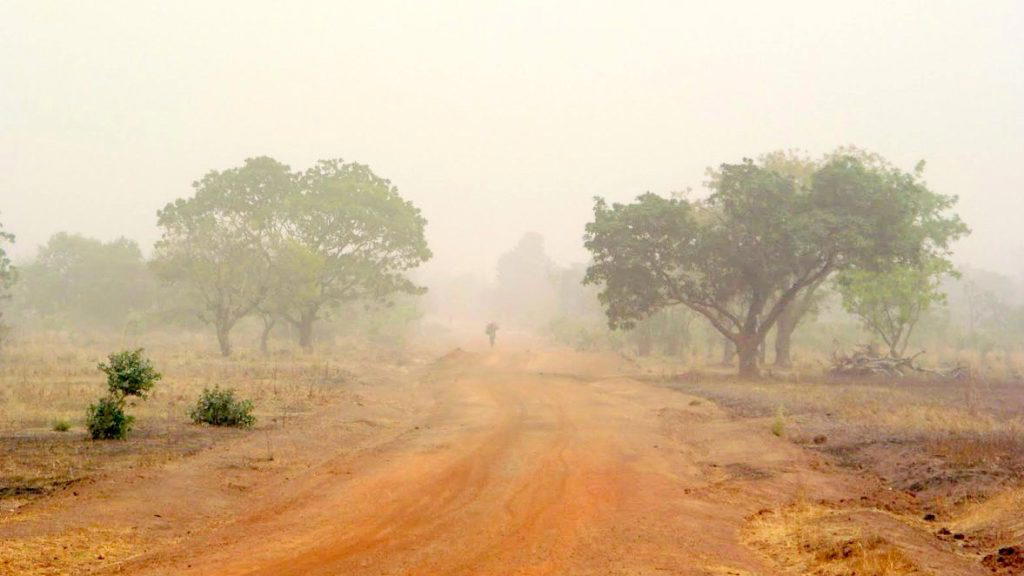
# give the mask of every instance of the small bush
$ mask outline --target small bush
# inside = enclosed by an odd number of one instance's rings
[[[87,412],[87,427],[93,439],[124,439],[132,428],[133,418],[125,413],[125,398],[129,396],[144,398],[162,376],[143,355],[143,348],[134,350],[126,350],[108,355],[108,362],[99,364],[97,368],[107,375],[108,395],[102,398],[95,404],[90,405]]]
[[[235,398],[235,393],[233,389],[221,389],[216,386],[213,390],[206,388],[190,412],[190,416],[194,423],[245,428],[252,427],[255,423],[255,418],[252,413],[254,404],[249,400],[240,400]]]
[[[133,417],[125,413],[123,399],[114,395],[109,395],[100,399],[96,403],[89,406],[87,413],[87,427],[93,440],[104,439],[124,439],[132,429]]]
[[[783,409],[780,407],[777,411],[771,429],[772,434],[778,437],[783,437],[785,432],[785,417]]]
[[[53,430],[57,432],[65,432],[69,431],[71,427],[70,423],[65,420],[57,420],[53,426]]]
[[[137,396],[144,399],[156,382],[162,378],[161,374],[155,370],[150,360],[143,356],[143,348],[131,351],[127,350],[109,355],[107,363],[100,363],[97,367],[107,375],[108,389],[112,395],[125,396]]]

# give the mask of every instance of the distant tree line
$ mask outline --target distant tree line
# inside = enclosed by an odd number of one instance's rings
[[[304,172],[295,172],[274,159],[262,157],[245,160],[243,166],[209,173],[193,184],[194,194],[166,205],[157,215],[162,234],[148,263],[136,242],[124,238],[106,242],[67,233],[56,233],[40,250],[35,260],[21,267],[16,295],[19,314],[45,328],[90,325],[101,328],[126,327],[144,317],[191,318],[214,329],[222,355],[232,354],[231,332],[242,319],[257,318],[262,322],[261,348],[265,351],[270,332],[280,321],[289,324],[303,349],[313,345],[317,322],[357,305],[392,304],[403,295],[419,295],[425,290],[411,281],[407,273],[432,257],[424,236],[426,222],[416,207],[400,196],[396,188],[364,165],[324,159]],[[14,239],[0,229],[0,297],[8,297],[16,276],[2,245]],[[346,314],[350,323],[362,322],[362,330],[378,333],[388,330],[378,321],[356,320],[357,314]],[[398,322],[416,315],[408,306],[398,305],[385,317]]]
[[[782,369],[792,365],[794,336],[802,325],[815,325],[802,338],[824,348],[827,338],[856,338],[854,320],[892,357],[907,354],[913,343],[940,342],[958,349],[1008,352],[1024,335],[1024,309],[1019,288],[999,276],[970,269],[963,278],[950,262],[951,245],[969,231],[953,210],[957,198],[933,192],[923,179],[923,163],[905,172],[878,156],[855,148],[843,148],[815,159],[795,151],[780,151],[707,170],[707,196],[645,194],[625,205],[597,200],[584,238],[591,262],[563,268],[547,257],[542,236],[530,232],[497,261],[496,278],[485,294],[461,278],[441,297],[488,314],[507,329],[545,330],[558,340],[582,349],[631,347],[638,354],[680,354],[701,349],[707,358],[738,364],[743,375],[755,375],[769,359]],[[106,242],[67,233],[54,234],[31,261],[14,268],[6,251],[15,238],[0,227],[0,342],[12,318],[46,328],[86,326],[130,329],[145,322],[205,325],[216,335],[222,354],[231,354],[233,329],[242,321],[259,327],[261,347],[266,352],[271,332],[283,325],[303,348],[312,347],[319,323],[328,318],[370,337],[394,338],[395,326],[411,323],[420,313],[413,297],[425,291],[408,274],[432,256],[424,238],[425,221],[418,209],[364,165],[328,159],[300,172],[265,156],[222,171],[211,171],[193,185],[193,194],[166,205],[157,215],[162,234],[149,261],[135,242],[124,238]]]

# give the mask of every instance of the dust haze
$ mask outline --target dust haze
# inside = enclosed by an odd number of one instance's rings
[[[95,574],[273,576],[416,574],[445,576],[635,574],[728,575],[1007,576],[1024,572],[1024,110],[1024,4],[1015,1],[705,2],[370,2],[67,2],[0,0],[0,575]]]
[[[148,249],[158,237],[154,213],[207,171],[236,165],[245,158],[267,154],[297,168],[327,155],[365,163],[390,179],[425,212],[434,258],[431,269],[491,276],[497,257],[529,230],[543,234],[552,257],[564,265],[587,260],[579,243],[594,195],[625,201],[640,193],[700,188],[705,167],[782,148],[802,148],[816,155],[849,143],[877,152],[904,167],[927,159],[929,181],[937,190],[961,196],[960,212],[975,232],[957,246],[957,260],[1019,276],[1024,239],[1017,224],[1024,170],[1018,159],[1024,147],[1024,49],[1018,39],[1024,11],[1014,2],[988,2],[983,6],[939,2],[859,2],[850,5],[646,2],[630,6],[606,2],[438,3],[314,2],[289,10],[272,3],[100,3],[5,2],[2,9],[0,184],[4,222],[19,239],[14,254],[27,259],[53,232],[65,230],[105,239],[128,236]]]

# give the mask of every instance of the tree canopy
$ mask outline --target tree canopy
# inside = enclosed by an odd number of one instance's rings
[[[842,298],[844,308],[859,319],[868,330],[884,341],[892,358],[901,358],[905,353],[914,330],[924,313],[933,306],[945,302],[945,295],[940,288],[943,278],[954,274],[951,264],[945,259],[932,257],[915,266],[897,266],[881,270],[867,270],[855,269],[844,271],[838,276],[836,283]]]
[[[376,175],[365,165],[334,159],[323,160],[296,177],[297,186],[287,200],[281,247],[277,262],[278,278],[288,283],[287,289],[275,290],[274,309],[298,330],[301,346],[308,348],[312,343],[314,322],[344,303],[359,299],[381,301],[396,293],[419,294],[426,291],[409,280],[406,273],[429,259],[432,255],[425,238],[426,221],[414,205],[400,196],[397,189],[387,180]]]
[[[158,223],[163,231],[162,239],[157,242],[154,265],[159,276],[189,292],[188,301],[195,302],[194,311],[200,320],[215,327],[221,352],[225,356],[231,353],[230,332],[237,322],[252,312],[268,295],[273,277],[273,255],[278,245],[281,207],[295,185],[289,167],[267,157],[247,159],[242,167],[210,172],[193,184],[194,196],[170,203],[158,212]]]
[[[211,172],[194,184],[195,196],[169,204],[158,215],[164,233],[156,248],[155,266],[161,276],[190,290],[200,319],[215,326],[223,355],[231,354],[230,333],[236,322],[258,310],[265,318],[264,343],[276,317],[284,318],[296,328],[303,348],[312,345],[314,322],[342,304],[356,299],[383,300],[395,293],[422,293],[405,273],[432,257],[425,239],[425,220],[415,206],[401,197],[391,182],[376,175],[365,165],[325,159],[301,174],[269,157],[247,159],[242,167]]]
[[[593,221],[586,226],[585,245],[594,258],[584,281],[602,286],[600,296],[612,327],[632,327],[639,320],[663,308],[679,303],[704,316],[714,327],[737,346],[742,375],[758,373],[757,350],[774,324],[796,297],[832,273],[847,268],[880,269],[901,264],[911,264],[948,253],[950,243],[967,231],[958,216],[948,213],[957,199],[930,191],[918,172],[906,173],[883,162],[872,162],[853,154],[833,154],[820,164],[806,184],[750,160],[720,166],[709,184],[712,193],[705,199],[665,198],[648,192],[629,205],[596,200]]]

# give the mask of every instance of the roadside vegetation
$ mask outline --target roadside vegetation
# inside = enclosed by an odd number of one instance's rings
[[[107,394],[88,407],[86,418],[86,425],[93,440],[108,439],[125,439],[132,429],[134,417],[126,413],[126,406],[130,398],[144,399],[162,375],[154,369],[151,362],[143,356],[142,348],[131,351],[124,351],[110,355],[107,362],[98,364],[98,369],[107,376]]]
[[[234,390],[234,410],[225,412],[239,422],[251,421],[257,430],[266,431],[294,425],[328,404],[352,398],[351,386],[358,380],[352,366],[364,366],[360,372],[381,361],[381,352],[365,344],[353,342],[312,355],[289,350],[267,358],[258,354],[238,355],[229,360],[196,351],[216,341],[170,335],[151,335],[143,340],[163,378],[147,394],[145,402],[127,402],[123,410],[134,418],[131,434],[116,442],[92,442],[85,408],[97,402],[97,390],[107,388],[107,376],[96,369],[97,362],[114,343],[99,337],[86,342],[66,334],[49,334],[22,338],[9,348],[0,367],[0,513],[15,509],[36,498],[102,474],[157,465],[210,448],[244,433],[228,426],[195,426],[191,414],[207,389]],[[267,442],[262,433],[258,441]]]
[[[858,498],[832,502],[797,501],[781,509],[765,510],[750,520],[748,535],[751,542],[797,572],[831,574],[857,573],[891,575],[934,573],[908,561],[902,548],[909,544],[891,531],[909,525],[934,538],[914,545],[954,546],[979,562],[1024,565],[1024,556],[1017,555],[1024,538],[1024,526],[1007,516],[1024,489],[1024,386],[1017,380],[1003,378],[987,380],[913,379],[830,379],[817,373],[797,374],[754,382],[743,381],[715,367],[696,370],[651,357],[640,362],[652,381],[710,399],[737,417],[763,422],[764,429],[823,457],[827,461],[872,479],[877,489]],[[889,532],[878,527],[893,524]]]
[[[253,412],[254,407],[252,401],[237,399],[233,389],[221,389],[215,386],[213,389],[205,388],[194,406],[188,414],[194,423],[242,428],[251,428],[256,422]]]
[[[795,151],[780,151],[710,169],[706,193],[646,194],[631,203],[597,202],[584,239],[592,261],[563,268],[546,256],[542,237],[528,234],[501,259],[489,297],[503,327],[544,331],[553,342],[580,351],[612,351],[635,363],[648,380],[709,399],[739,417],[759,420],[765,431],[878,481],[879,493],[845,503],[798,502],[752,519],[750,541],[771,550],[778,561],[799,573],[844,574],[928,574],[928,569],[908,561],[897,541],[874,533],[851,534],[850,514],[881,514],[927,530],[940,545],[956,545],[1001,575],[1024,565],[1024,526],[1005,517],[1006,505],[1024,490],[1024,285],[1020,279],[952,263],[952,244],[970,232],[956,213],[956,198],[931,189],[924,180],[923,162],[906,171],[863,149],[843,148],[817,159]]]
[[[9,510],[93,476],[185,457],[229,439],[278,428],[352,393],[345,385],[355,377],[341,363],[368,350],[387,349],[392,363],[417,333],[434,345],[448,338],[498,350],[541,335],[557,346],[618,356],[649,381],[709,399],[738,417],[756,419],[768,441],[797,443],[826,460],[875,477],[884,490],[852,503],[798,503],[751,518],[749,541],[784,553],[794,569],[822,573],[910,574],[917,570],[887,538],[813,536],[818,527],[837,527],[842,511],[883,511],[905,523],[924,523],[936,536],[1007,563],[997,550],[1024,544],[1024,528],[1000,517],[1007,501],[1024,490],[1024,285],[1017,279],[952,264],[952,245],[970,231],[956,213],[956,197],[929,188],[922,163],[906,170],[862,149],[842,148],[818,158],[783,150],[710,168],[706,193],[644,194],[625,204],[596,199],[583,242],[591,260],[566,267],[548,257],[542,235],[527,232],[497,260],[493,279],[420,275],[415,270],[431,258],[423,215],[390,182],[362,164],[327,159],[299,172],[267,156],[203,175],[188,195],[165,206],[156,217],[162,235],[150,253],[128,238],[104,241],[61,232],[48,239],[33,259],[13,265],[5,250],[16,238],[0,229],[0,510]]]
[[[338,362],[380,348],[398,356],[423,312],[418,297],[424,290],[406,274],[431,257],[424,238],[425,220],[391,183],[360,164],[326,159],[299,173],[266,156],[232,168],[211,171],[195,182],[193,194],[166,205],[156,217],[163,234],[148,259],[134,239],[103,241],[71,233],[55,233],[30,260],[14,265],[7,252],[16,239],[0,226],[0,509],[16,508],[30,499],[101,473],[157,463],[195,453],[234,433],[226,428],[277,428],[347,394],[341,385],[353,378]],[[81,443],[83,438],[120,441]]]

